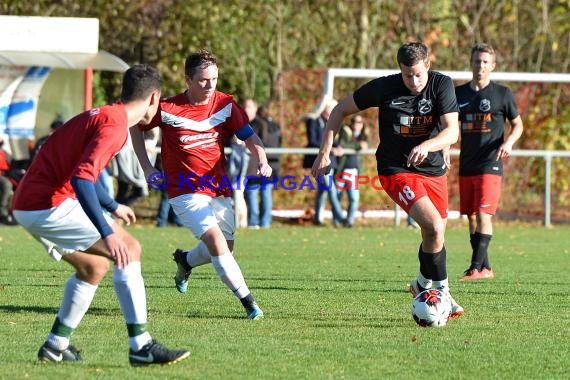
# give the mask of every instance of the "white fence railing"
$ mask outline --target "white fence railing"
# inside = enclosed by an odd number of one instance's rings
[[[543,203],[544,211],[543,222],[545,227],[551,227],[551,205],[552,163],[552,159],[556,157],[565,158],[570,158],[570,151],[535,150],[513,150],[510,156],[517,157],[539,157],[544,159],[545,187],[544,185]],[[277,154],[281,155],[286,154],[316,154],[320,150],[317,148],[266,148],[265,151],[269,154]],[[375,155],[375,149],[368,149],[359,152],[360,154],[369,155]],[[451,149],[451,156],[458,156],[460,151],[456,149]],[[356,151],[349,149],[345,149],[345,154],[352,154]],[[226,150],[227,154],[232,150]]]
[[[354,78],[367,79],[379,77],[401,72],[397,69],[380,69],[328,68],[325,74],[323,92],[320,101],[312,112],[319,114],[328,100],[334,97],[334,88],[336,79],[345,78]],[[545,177],[544,200],[544,226],[551,226],[551,170],[552,158],[557,157],[570,157],[570,151],[526,150],[516,150],[512,152],[512,156],[527,157],[542,157],[544,160]],[[549,83],[570,83],[570,73],[547,73],[525,72],[494,72],[490,74],[492,80],[503,82],[526,82]],[[472,73],[469,71],[455,71],[437,70],[444,74],[449,76],[456,81],[468,81],[472,79]],[[294,153],[304,153],[297,149]],[[452,152],[452,154],[457,155],[458,151]],[[369,151],[363,153],[369,154]]]

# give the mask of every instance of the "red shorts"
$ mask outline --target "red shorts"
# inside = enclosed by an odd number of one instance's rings
[[[399,173],[385,177],[386,182],[384,189],[391,199],[399,205],[402,209],[408,213],[413,205],[422,197],[427,196],[432,202],[443,219],[447,218],[448,212],[448,200],[447,179],[446,175],[434,177],[421,175],[414,173]]]
[[[495,215],[498,205],[500,199],[502,183],[502,176],[493,174],[484,174],[472,176],[459,176],[460,202],[460,214],[472,215],[478,213],[483,213]]]

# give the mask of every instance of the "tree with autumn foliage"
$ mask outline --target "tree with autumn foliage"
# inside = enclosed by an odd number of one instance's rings
[[[435,0],[427,2],[407,0],[355,0],[336,2],[325,0],[230,0],[206,3],[196,0],[141,0],[132,2],[121,0],[93,0],[88,2],[67,0],[44,0],[30,1],[6,0],[0,4],[1,14],[16,15],[73,17],[97,17],[100,21],[100,48],[118,56],[130,64],[147,63],[157,66],[165,78],[164,94],[175,94],[183,88],[183,61],[188,52],[207,47],[218,56],[221,65],[219,88],[240,98],[253,97],[261,103],[269,103],[271,112],[283,127],[284,146],[305,147],[300,118],[315,107],[321,96],[325,69],[332,67],[397,69],[395,53],[403,41],[421,40],[431,48],[433,70],[469,70],[469,48],[476,42],[491,43],[497,52],[497,71],[515,72],[568,72],[570,60],[570,2],[561,0],[536,0],[511,2],[502,0],[474,1]],[[509,83],[515,93],[526,128],[517,148],[546,149],[570,149],[570,88],[568,84]],[[532,213],[540,212],[544,176],[541,159],[514,159],[506,165],[506,170],[518,169],[505,185],[505,191],[514,195],[504,198],[502,209],[514,210],[522,204]],[[556,180],[553,190],[555,209],[559,212],[569,205],[570,172],[568,162],[562,159],[553,163]],[[96,73],[96,102],[101,103],[118,98],[121,77],[114,73]],[[306,204],[308,194],[288,194],[277,202],[278,208]],[[339,98],[356,88],[363,81],[343,80],[335,84],[335,96]],[[284,172],[301,174],[298,156],[285,155],[282,160]],[[363,204],[372,209],[379,206],[370,202],[375,198],[370,189],[363,193]]]

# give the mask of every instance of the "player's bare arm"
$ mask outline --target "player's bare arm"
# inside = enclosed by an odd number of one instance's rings
[[[418,165],[422,163],[427,157],[429,152],[436,152],[448,147],[457,142],[459,135],[458,112],[453,112],[442,115],[440,119],[443,128],[439,134],[432,138],[425,141],[412,149],[408,158],[407,166]]]
[[[260,138],[255,134],[253,134],[244,141],[246,146],[254,157],[258,163],[257,168],[257,174],[266,177],[270,177],[272,174],[272,168],[269,166],[263,144]]]
[[[149,178],[151,174],[157,172],[157,169],[151,163],[147,153],[143,132],[135,125],[129,129],[134,151],[143,170],[147,179]]]
[[[323,140],[321,144],[319,152],[312,166],[311,173],[314,177],[327,174],[330,170],[330,156],[334,140],[341,127],[345,117],[360,111],[361,110],[357,107],[351,94],[340,101],[333,109],[327,121]]]
[[[442,153],[445,164],[448,169],[451,169],[451,160],[450,147],[447,147],[442,149]]]
[[[501,159],[509,157],[512,151],[513,146],[516,142],[522,135],[523,131],[523,123],[520,115],[514,119],[510,121],[512,127],[511,132],[507,138],[506,138],[504,143],[500,146],[497,152],[496,160],[501,160]]]

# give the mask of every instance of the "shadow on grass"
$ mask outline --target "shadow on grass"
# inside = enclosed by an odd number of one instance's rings
[[[0,313],[12,314],[21,313],[28,313],[45,314],[56,315],[60,307],[51,307],[29,306],[7,305],[0,305]],[[122,315],[120,310],[117,306],[117,308],[89,308],[87,314],[92,315],[107,316]]]
[[[265,316],[264,319],[257,321],[250,321],[244,316],[239,315],[217,314],[208,314],[200,312],[191,312],[184,315],[188,318],[206,320],[242,320],[247,323],[264,323],[274,321],[289,321],[293,320],[310,322],[305,326],[316,328],[377,328],[386,329],[405,326],[410,323],[400,318],[384,318],[379,316],[369,317],[364,317],[360,315],[350,316],[345,317],[332,321],[328,318],[323,317],[312,314],[308,315],[276,314],[269,316]]]
[[[368,317],[369,321],[363,320],[361,317],[356,324],[354,319],[344,321],[344,320],[334,322],[328,321],[320,323],[317,321],[312,324],[311,327],[318,328],[330,328],[334,329],[341,328],[367,328],[390,329],[397,327],[404,327],[410,324],[408,321],[403,321],[402,319],[390,318],[377,318],[373,319]]]
[[[263,319],[258,321],[252,321],[248,320],[245,314],[237,314],[233,315],[229,314],[218,314],[201,312],[197,311],[193,311],[185,314],[185,317],[190,318],[210,320],[242,320],[246,321],[250,323],[259,323],[263,321]]]
[[[23,272],[27,273],[34,272],[44,272],[48,275],[54,272],[67,272],[71,275],[73,272],[68,264],[67,266],[61,266],[45,267],[31,268],[27,267],[19,268],[3,268],[0,273],[9,271],[10,273],[19,272]]]

